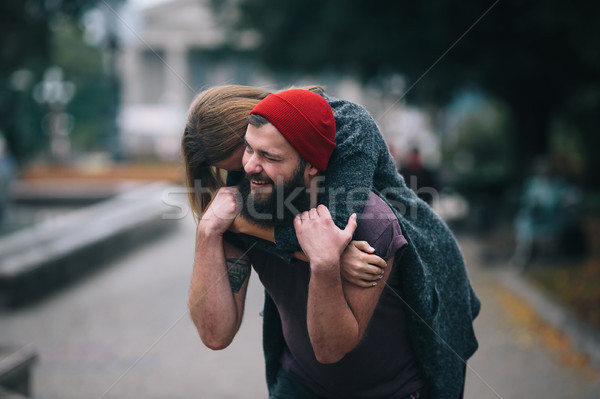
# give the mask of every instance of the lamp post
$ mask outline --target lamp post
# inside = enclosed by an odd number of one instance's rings
[[[71,152],[71,148],[69,136],[75,121],[72,115],[64,112],[64,108],[74,96],[76,90],[75,83],[63,80],[63,70],[59,67],[50,67],[45,72],[43,80],[34,87],[33,96],[38,103],[46,105],[48,111],[43,119],[42,126],[44,130],[50,137],[50,153],[53,160],[59,163],[65,163],[69,159]]]

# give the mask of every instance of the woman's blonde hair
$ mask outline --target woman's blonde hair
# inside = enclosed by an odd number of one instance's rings
[[[237,149],[244,144],[244,137],[247,126],[246,118],[252,109],[271,92],[263,89],[237,85],[225,85],[211,88],[199,93],[194,99],[189,110],[181,146],[185,170],[185,182],[188,189],[188,199],[195,217],[199,218],[208,206],[218,188],[224,185],[223,177],[220,170],[212,165],[229,157]],[[323,88],[318,86],[302,87],[307,90],[324,92]]]

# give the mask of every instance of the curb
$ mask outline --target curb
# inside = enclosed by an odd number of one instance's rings
[[[0,239],[0,308],[20,306],[41,298],[46,295],[102,266],[109,264],[111,259],[170,230],[177,224],[164,218],[166,207],[161,198],[169,187],[166,183],[153,183],[131,190],[99,203],[76,210],[7,236]]]
[[[553,300],[524,279],[517,271],[510,269],[498,270],[495,274],[498,281],[518,295],[527,302],[536,312],[541,319],[561,332],[570,339],[575,349],[589,356],[591,365],[600,370],[600,334],[585,323],[576,318],[572,314],[567,308]]]
[[[24,399],[30,395],[30,390],[32,369],[37,360],[37,355],[35,349],[30,345],[19,347],[14,347],[0,346],[0,398],[7,399]]]

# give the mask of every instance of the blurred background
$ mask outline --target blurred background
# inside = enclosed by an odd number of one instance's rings
[[[26,0],[0,3],[0,368],[0,389],[42,398],[119,397],[266,397],[260,348],[260,286],[253,282],[255,295],[238,345],[221,355],[204,350],[186,314],[186,296],[193,257],[194,225],[186,205],[179,145],[188,108],[196,93],[218,84],[243,84],[277,90],[293,85],[320,84],[330,95],[363,104],[376,120],[405,181],[444,218],[458,237],[484,309],[476,324],[482,345],[467,384],[467,397],[598,397],[600,354],[600,56],[600,3],[580,1],[541,2],[506,0],[484,2],[436,0],[424,3],[384,0],[325,1],[305,0]]]

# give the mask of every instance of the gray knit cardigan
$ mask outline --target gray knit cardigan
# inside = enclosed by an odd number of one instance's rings
[[[395,267],[400,269],[399,286],[391,288],[402,297],[407,309],[410,340],[425,379],[428,398],[453,399],[461,397],[464,382],[466,361],[476,350],[478,345],[473,328],[473,321],[480,311],[480,303],[473,291],[468,278],[462,254],[452,234],[445,224],[427,204],[419,199],[407,186],[398,172],[379,129],[372,117],[362,106],[323,95],[329,103],[334,113],[336,125],[336,146],[325,173],[324,192],[318,201],[330,208],[336,224],[341,228],[345,227],[350,213],[362,213],[369,191],[374,191],[390,203],[398,217],[402,231],[408,243]],[[279,315],[271,298],[266,294],[263,316],[263,347],[265,355],[267,383],[270,392],[275,383],[284,344]],[[300,249],[292,226],[275,230],[276,245],[259,240],[258,246],[290,262],[293,251]],[[329,192],[337,193],[331,199]],[[348,192],[352,193],[349,201]]]

